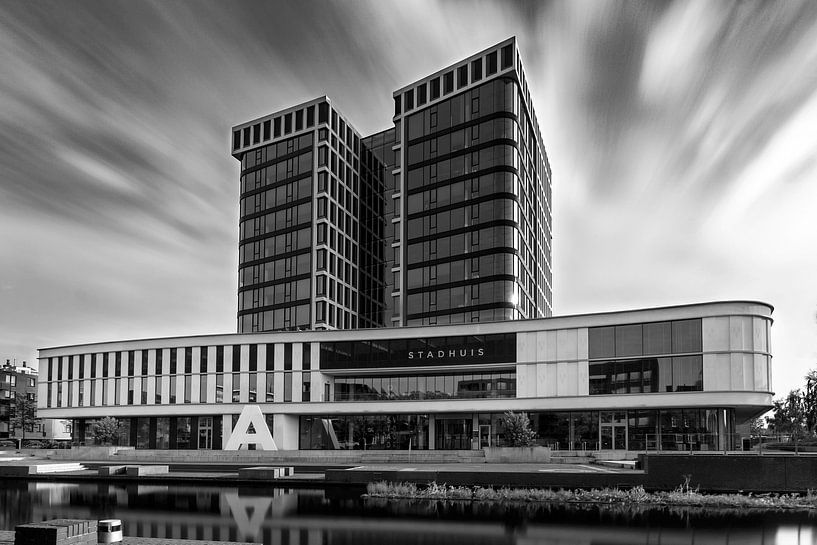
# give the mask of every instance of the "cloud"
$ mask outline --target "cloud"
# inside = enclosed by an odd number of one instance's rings
[[[305,3],[301,2],[7,2],[0,4],[0,72],[14,75],[0,80],[0,258],[8,264],[0,280],[1,331],[0,348],[8,357],[31,358],[35,346],[117,338],[234,331],[236,308],[238,164],[229,154],[230,126],[326,93],[363,133],[382,130],[391,123],[391,91],[512,35],[517,35],[554,176],[554,289],[556,314],[661,305],[724,298],[766,298],[777,307],[774,331],[777,386],[791,388],[817,359],[814,316],[817,233],[812,217],[816,183],[817,4],[810,2],[622,2],[587,0],[539,2],[431,1],[408,2]]]

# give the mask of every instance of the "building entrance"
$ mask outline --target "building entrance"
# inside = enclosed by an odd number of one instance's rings
[[[437,417],[436,422],[435,432],[436,450],[469,450],[473,447],[471,446],[472,428],[472,418],[463,418]]]
[[[491,447],[491,425],[479,425],[479,448]]]
[[[602,411],[600,414],[600,424],[599,428],[600,434],[600,446],[601,450],[627,450],[627,424],[626,411]]]
[[[213,417],[199,417],[198,444],[198,449],[212,449],[213,441]]]

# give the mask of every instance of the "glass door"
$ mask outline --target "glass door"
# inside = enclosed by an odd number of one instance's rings
[[[212,449],[213,431],[213,417],[199,417],[199,428],[198,433],[199,437],[198,446],[199,449]]]
[[[480,448],[491,447],[491,425],[479,425],[479,444]]]
[[[600,414],[600,424],[599,428],[600,436],[600,448],[603,450],[627,450],[627,424],[626,411],[602,411]]]

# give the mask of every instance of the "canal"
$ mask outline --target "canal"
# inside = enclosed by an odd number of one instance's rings
[[[817,515],[787,511],[751,511],[582,505],[576,506],[534,504],[508,505],[489,503],[363,500],[357,491],[295,489],[54,483],[7,480],[0,483],[0,529],[12,530],[16,524],[58,518],[100,519],[115,518],[122,519],[126,536],[262,542],[266,545],[328,545],[411,544],[448,545],[551,544],[555,545],[672,544],[811,545],[817,543]]]

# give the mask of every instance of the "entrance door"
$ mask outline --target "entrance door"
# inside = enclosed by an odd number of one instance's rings
[[[626,411],[602,411],[600,414],[600,448],[603,450],[627,450],[627,426]]]
[[[198,444],[198,449],[212,449],[213,435],[213,417],[199,417]]]
[[[480,448],[491,447],[491,425],[479,425],[479,444]]]

